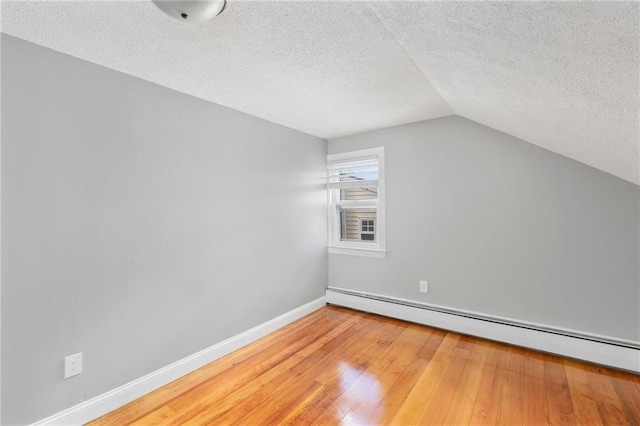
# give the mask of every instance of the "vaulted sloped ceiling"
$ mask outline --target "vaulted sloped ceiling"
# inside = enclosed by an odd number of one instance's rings
[[[2,5],[2,32],[217,103],[327,139],[369,130],[454,114],[462,116],[639,184],[640,40],[640,2],[422,2],[386,1],[371,2],[259,1],[230,0],[226,11],[208,24],[192,27],[163,15],[150,1],[23,1],[4,1]]]

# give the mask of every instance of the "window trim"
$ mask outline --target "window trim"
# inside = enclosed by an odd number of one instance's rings
[[[327,185],[328,225],[328,252],[332,254],[338,254],[380,258],[386,257],[385,184],[385,172],[384,147],[377,147],[361,150],[331,154],[327,155],[327,164],[328,176],[332,167],[342,162],[347,163],[374,158],[378,160],[378,178],[377,182],[378,198],[377,202],[370,202],[369,205],[376,208],[375,231],[375,241],[340,241],[340,230],[338,206],[332,199],[332,192],[337,190],[330,187],[328,178]]]

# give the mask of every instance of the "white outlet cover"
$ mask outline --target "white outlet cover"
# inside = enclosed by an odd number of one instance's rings
[[[420,292],[427,293],[428,291],[428,281],[422,281],[421,279],[420,284]]]
[[[82,373],[82,353],[79,353],[65,357],[65,366],[64,377],[65,379]]]

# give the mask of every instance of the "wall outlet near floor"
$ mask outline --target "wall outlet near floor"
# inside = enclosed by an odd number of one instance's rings
[[[65,379],[82,373],[82,353],[79,353],[65,357],[65,361],[64,365],[65,365],[64,377]]]
[[[428,293],[428,281],[422,281],[421,279],[419,286],[419,288],[420,292],[424,293]]]

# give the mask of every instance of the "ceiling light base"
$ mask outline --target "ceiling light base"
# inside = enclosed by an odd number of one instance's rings
[[[171,17],[180,21],[195,24],[199,24],[211,21],[216,16],[220,14],[226,7],[226,0],[152,0],[157,7]]]

